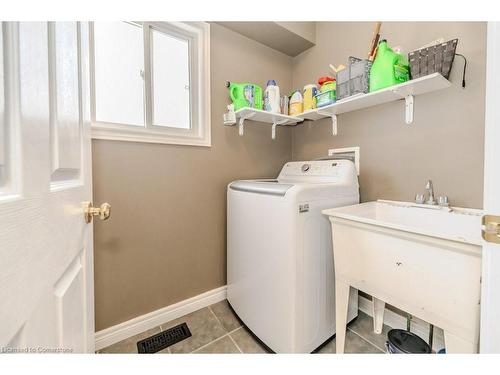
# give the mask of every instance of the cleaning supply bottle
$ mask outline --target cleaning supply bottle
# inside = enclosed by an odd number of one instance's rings
[[[405,58],[400,54],[395,53],[392,49],[388,47],[386,39],[382,39],[379,44],[377,49],[376,56],[370,71],[370,92],[376,91],[384,88],[408,81],[409,79],[409,67]]]
[[[280,113],[280,92],[279,88],[276,84],[275,80],[268,80],[266,88],[264,94],[264,110],[275,113]]]
[[[329,76],[325,76],[318,79],[318,85],[320,85],[319,91],[315,97],[316,101],[316,107],[318,108],[326,106],[332,104],[336,101],[336,82],[335,78]]]
[[[228,112],[223,114],[224,125],[226,125],[230,126],[236,124],[236,115],[234,111],[234,104],[231,104],[227,106],[227,108]]]
[[[303,98],[301,93],[300,90],[296,90],[291,96],[289,106],[289,115],[292,116],[296,116],[302,113],[303,111]]]
[[[286,95],[282,95],[281,97],[280,104],[280,113],[285,115],[289,115],[289,102],[290,98]]]
[[[303,112],[316,108],[316,99],[315,97],[318,91],[317,86],[314,84],[309,84],[304,86],[303,95]]]
[[[262,89],[260,86],[250,83],[241,83],[227,82],[226,86],[229,90],[229,94],[233,104],[234,104],[234,110],[236,111],[242,108],[247,107],[259,109],[262,109]]]

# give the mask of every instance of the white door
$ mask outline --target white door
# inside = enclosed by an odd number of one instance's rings
[[[486,95],[485,154],[484,201],[484,212],[489,215],[497,215],[496,219],[492,217],[492,222],[500,222],[500,114],[500,22],[488,22]],[[483,267],[481,305],[481,320],[480,349],[481,353],[500,353],[500,243],[488,242],[484,241],[483,246]],[[494,235],[493,230],[498,231],[499,227],[491,226],[492,239],[500,240],[500,234]]]
[[[94,315],[92,225],[85,223],[81,201],[91,201],[91,165],[88,54],[88,23],[4,22],[1,29],[0,80],[0,331],[0,351],[44,352],[51,351],[94,352]]]

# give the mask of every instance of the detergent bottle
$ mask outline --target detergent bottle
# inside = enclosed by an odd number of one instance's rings
[[[302,113],[303,111],[303,97],[300,91],[301,90],[296,90],[291,96],[289,104],[289,115],[292,116],[296,116]]]
[[[250,83],[241,83],[227,82],[226,86],[229,90],[229,94],[233,104],[234,104],[234,110],[236,111],[242,108],[249,107],[251,108],[262,109],[262,89],[260,86]]]
[[[318,87],[314,84],[309,84],[304,86],[303,93],[303,112],[316,108],[316,99],[315,97],[318,91],[317,88]]]
[[[388,47],[386,39],[382,39],[379,44],[377,49],[376,56],[370,71],[370,92],[376,91],[390,86],[405,82],[409,80],[409,67],[407,61],[401,54],[395,53],[392,49]]]
[[[275,113],[280,113],[280,92],[279,88],[276,84],[275,80],[270,80],[267,82],[267,86],[264,93],[264,110]]]

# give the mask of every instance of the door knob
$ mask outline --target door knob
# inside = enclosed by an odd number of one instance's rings
[[[493,243],[500,244],[500,216],[488,215],[484,215],[482,218],[482,226],[483,224],[482,235],[483,239],[487,242],[491,242]]]
[[[98,216],[102,220],[106,220],[110,217],[111,211],[111,205],[108,203],[104,203],[99,207],[94,207],[92,203],[93,202],[82,202],[84,214],[85,222],[88,223],[92,222],[92,220],[94,216]]]

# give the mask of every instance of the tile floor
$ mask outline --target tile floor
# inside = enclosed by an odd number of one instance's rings
[[[114,344],[99,351],[99,353],[137,353],[136,342],[186,321],[192,336],[163,350],[159,353],[247,353],[265,353],[269,352],[247,329],[234,313],[226,300],[220,302],[159,326],[135,336]],[[372,318],[360,311],[358,318],[349,324],[346,339],[345,353],[384,353],[386,334],[390,327],[384,325],[382,334],[378,335],[373,332]],[[321,347],[317,353],[335,353],[335,339],[332,339]]]

